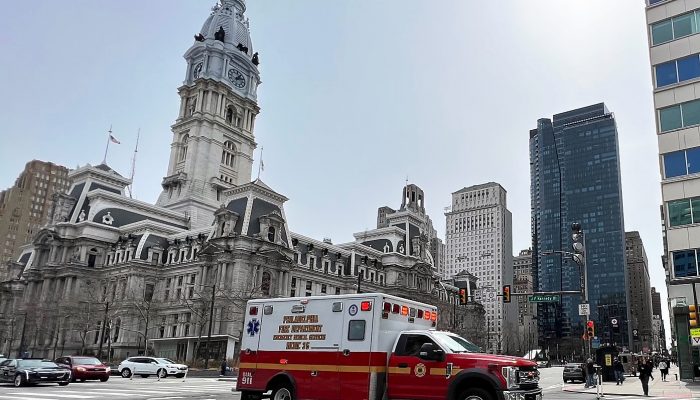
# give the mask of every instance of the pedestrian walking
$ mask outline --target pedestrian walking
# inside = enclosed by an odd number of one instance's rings
[[[585,388],[587,388],[595,386],[595,369],[593,361],[591,358],[588,358],[586,364],[586,369],[585,367],[586,375],[586,381]]]
[[[666,359],[662,359],[659,363],[659,370],[661,374],[662,378],[662,381],[666,381],[666,378],[668,374],[668,371],[669,367],[668,362]]]
[[[616,381],[616,385],[622,385],[624,380],[624,366],[620,359],[616,357],[613,364],[613,368],[615,376]]]
[[[221,376],[225,376],[226,375],[227,367],[228,369],[226,359],[223,359],[221,365]]]
[[[652,373],[653,369],[653,361],[649,359],[650,360],[642,360],[638,367],[639,376],[640,382],[641,380],[644,396],[648,396],[649,386],[648,387],[649,379],[654,380]]]

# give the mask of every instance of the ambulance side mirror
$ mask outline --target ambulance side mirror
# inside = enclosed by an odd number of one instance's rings
[[[444,354],[443,350],[439,349],[432,343],[425,343],[421,346],[419,354],[419,358],[426,360],[442,361]]]

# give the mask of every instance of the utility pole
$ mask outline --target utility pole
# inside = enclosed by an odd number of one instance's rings
[[[212,331],[213,323],[213,318],[215,298],[216,290],[216,277],[218,274],[218,262],[217,264],[216,271],[214,275],[213,284],[211,285],[212,289],[212,294],[210,307],[208,332],[206,349],[205,358],[204,368],[207,369],[209,360],[211,340]]]
[[[109,308],[109,302],[105,302],[105,311],[103,319],[103,321],[101,329],[101,334],[99,340],[98,356],[97,358],[101,360],[102,356],[102,349],[103,347],[104,337],[106,330],[107,319]]]

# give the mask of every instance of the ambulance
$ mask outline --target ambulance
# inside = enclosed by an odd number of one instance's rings
[[[436,330],[438,312],[435,306],[380,293],[251,300],[247,302],[236,391],[240,392],[242,400],[269,398],[275,400],[407,400],[411,399],[442,400],[540,400],[539,373],[534,362],[519,358],[478,353],[479,349],[468,341],[450,332]]]

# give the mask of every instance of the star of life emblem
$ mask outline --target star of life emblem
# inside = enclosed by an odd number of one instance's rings
[[[248,322],[246,331],[249,336],[254,337],[258,332],[259,334],[260,326],[260,322],[256,319],[252,319],[252,320]]]

